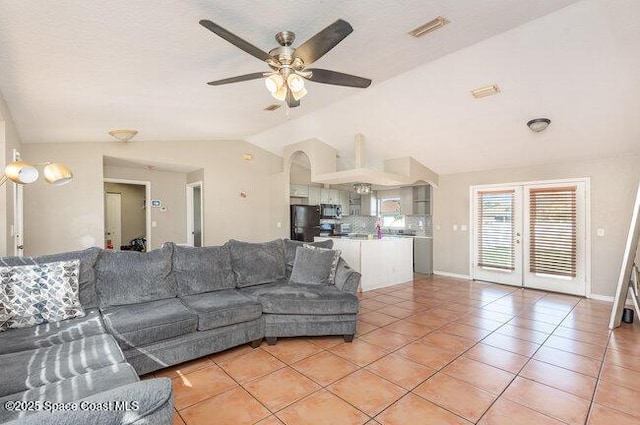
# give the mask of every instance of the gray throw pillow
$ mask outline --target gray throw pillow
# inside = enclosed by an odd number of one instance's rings
[[[98,307],[96,289],[96,279],[94,267],[101,249],[96,247],[92,247],[81,251],[66,252],[57,254],[53,254],[36,257],[4,257],[0,258],[0,266],[35,265],[62,261],[80,260],[79,281],[79,299],[82,306],[87,310]]]
[[[335,283],[335,272],[337,263],[340,257],[340,250],[331,250],[308,246],[303,246],[296,249],[296,255],[293,268],[290,279],[290,283],[301,284],[308,284],[331,285]],[[333,279],[331,275],[333,270]]]
[[[322,248],[331,249],[333,248],[333,240],[330,239],[325,241],[311,242],[307,242],[284,239],[285,258],[286,264],[286,275],[290,277],[292,270],[296,254],[296,249],[306,244],[309,245]]]
[[[78,299],[78,285],[80,265],[80,260],[75,260],[20,266],[6,266],[0,267],[0,332],[12,328],[24,328],[86,315]]]
[[[268,242],[262,243],[257,243],[243,242],[235,240],[230,240],[227,244],[230,250],[233,270],[236,278],[236,286],[240,288],[250,286],[274,282],[285,278],[285,269],[284,246],[282,238]]]
[[[173,245],[165,244],[160,248],[144,253],[132,251],[124,251],[118,252],[103,250],[100,255],[96,264],[97,284],[97,289],[100,307],[132,304],[177,297],[177,287],[174,274],[172,272],[172,261]]]
[[[228,246],[192,247],[174,245],[173,264],[173,271],[176,277],[178,292],[178,296],[184,296],[219,290],[235,288],[235,279],[231,263],[231,258]]]

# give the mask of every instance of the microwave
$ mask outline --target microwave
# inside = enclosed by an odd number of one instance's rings
[[[342,219],[342,206],[337,204],[320,204],[321,216],[322,219]]]

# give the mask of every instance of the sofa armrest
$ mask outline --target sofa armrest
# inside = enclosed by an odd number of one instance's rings
[[[68,410],[56,411],[44,410],[7,423],[5,425],[39,425],[43,424],[54,425],[82,425],[89,424],[112,425],[172,425],[174,413],[172,387],[170,379],[166,378],[157,378],[128,384],[81,399],[73,402],[75,407],[70,407],[70,403],[65,403]]]
[[[340,258],[337,266],[335,280],[335,286],[342,291],[351,293],[355,295],[357,292],[360,284],[361,274],[357,272],[348,266],[344,259]]]

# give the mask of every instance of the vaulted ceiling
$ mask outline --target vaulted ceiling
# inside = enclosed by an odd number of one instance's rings
[[[566,0],[417,0],[291,1],[117,0],[105,1],[90,0],[1,0],[0,27],[0,87],[24,143],[110,141],[107,130],[131,127],[140,131],[134,140],[167,141],[246,139],[279,155],[285,145],[313,137],[336,147],[348,167],[354,133],[364,133],[372,160],[410,155],[440,173],[538,163],[547,161],[639,152],[640,132],[636,124],[640,105],[640,23],[640,1]],[[206,86],[206,81],[266,70],[266,65],[198,25],[200,19],[210,19],[266,51],[277,45],[273,37],[279,30],[295,31],[298,45],[340,17],[350,23],[355,31],[314,65],[373,79],[372,87],[364,90],[308,83],[309,92],[299,108],[267,112],[262,109],[273,101],[261,80],[216,87]],[[405,33],[441,14],[452,22],[434,33],[416,40]],[[495,96],[477,100],[470,97],[469,90],[496,82],[503,92]],[[548,116],[553,122],[546,132],[534,135],[525,126],[527,119]]]

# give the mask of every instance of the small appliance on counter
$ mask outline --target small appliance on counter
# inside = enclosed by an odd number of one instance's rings
[[[316,205],[291,205],[290,216],[291,230],[290,239],[307,242],[313,242],[315,236],[320,236],[320,207]]]
[[[332,223],[321,223],[320,226],[320,232],[319,236],[326,237],[335,235],[334,234],[334,224]]]
[[[342,219],[342,206],[338,204],[320,204],[321,216],[322,219]]]

